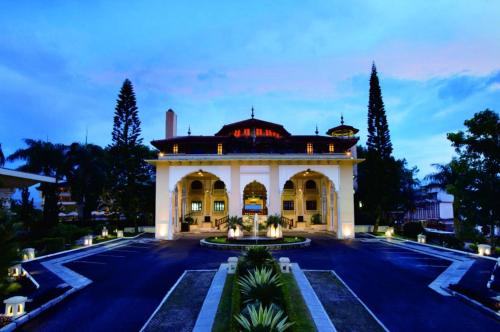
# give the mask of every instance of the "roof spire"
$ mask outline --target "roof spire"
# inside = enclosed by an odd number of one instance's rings
[[[188,127],[188,136],[192,135],[191,134],[190,124]]]
[[[341,115],[341,125],[344,125],[344,120],[342,112]]]
[[[253,120],[254,116],[254,108],[252,104],[251,113],[251,117]]]
[[[319,133],[318,127],[316,123],[316,125],[315,134],[318,135]]]

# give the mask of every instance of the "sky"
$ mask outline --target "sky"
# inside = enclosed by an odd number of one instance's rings
[[[145,143],[164,137],[165,110],[172,108],[178,115],[178,135],[186,135],[189,125],[193,135],[214,135],[224,124],[249,118],[252,105],[257,118],[282,124],[293,134],[313,134],[317,124],[321,132],[339,124],[341,113],[347,123],[359,129],[360,144],[365,144],[367,132],[367,109],[370,69],[374,60],[378,71],[396,158],[406,158],[409,166],[418,166],[420,178],[433,171],[431,164],[449,162],[454,152],[446,138],[446,133],[464,129],[463,122],[485,108],[500,111],[500,2],[495,0],[459,1],[207,1],[4,1],[0,2],[0,142],[6,155],[24,146],[23,138],[41,139],[59,143],[83,142],[88,131],[88,141],[104,146],[110,143],[114,109],[118,92],[126,77],[134,84]]]

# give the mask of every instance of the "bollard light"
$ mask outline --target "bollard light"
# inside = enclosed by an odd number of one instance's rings
[[[33,248],[24,248],[22,252],[22,257],[23,261],[27,261],[35,258],[35,249]]]
[[[390,229],[387,229],[385,233],[385,236],[388,238],[392,238],[393,233],[392,232]]]
[[[479,244],[478,247],[478,254],[482,256],[489,256],[491,253],[491,246],[486,244]]]
[[[290,259],[287,257],[280,257],[279,260],[280,271],[283,273],[290,273]]]
[[[123,230],[117,230],[117,238],[123,238],[124,236]]]
[[[93,242],[93,238],[92,235],[88,235],[84,237],[84,246],[91,246]]]
[[[23,296],[14,296],[3,301],[5,305],[5,316],[10,317],[13,319],[15,319],[25,314],[25,304],[27,300],[27,298]]]
[[[237,271],[236,270],[238,259],[237,257],[229,257],[228,260],[228,268],[227,273],[229,274],[233,274]]]
[[[108,229],[105,227],[103,227],[101,235],[103,236],[101,237],[108,237],[109,233],[108,235]]]
[[[419,234],[417,237],[417,239],[418,243],[425,244],[426,242],[426,236],[423,234]]]

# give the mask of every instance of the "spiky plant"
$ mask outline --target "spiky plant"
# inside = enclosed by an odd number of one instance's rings
[[[259,247],[250,247],[247,251],[243,253],[243,256],[241,262],[241,269],[244,271],[260,268],[264,266],[268,266],[272,264],[273,258],[269,251],[264,247]]]
[[[243,221],[241,217],[235,216],[230,216],[228,219],[227,225],[228,229],[231,229],[235,230],[238,226],[242,226],[243,225]]]
[[[280,288],[282,284],[279,275],[273,272],[272,268],[267,268],[263,268],[254,270],[249,272],[244,276],[239,278],[238,282],[245,304],[258,304],[269,305],[272,303],[276,303],[280,298]]]
[[[277,309],[273,306],[265,307],[259,304],[258,310],[256,306],[250,306],[248,309],[248,319],[243,313],[235,316],[236,321],[237,321],[245,332],[283,332],[293,325],[293,322],[287,322],[288,318],[282,310]]]

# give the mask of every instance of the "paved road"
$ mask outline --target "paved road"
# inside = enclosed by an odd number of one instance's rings
[[[277,257],[286,255],[306,269],[334,269],[391,331],[499,331],[500,325],[497,321],[456,298],[441,296],[427,287],[450,263],[444,260],[378,242],[339,241],[324,237],[316,237],[310,248],[289,250],[275,253]],[[197,239],[183,239],[172,242],[156,242],[141,244],[133,244],[67,264],[72,269],[93,280],[93,283],[59,305],[22,327],[22,331],[136,331],[141,327],[169,289],[185,269],[213,269],[236,252],[214,250],[199,247]]]

